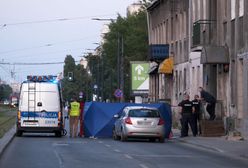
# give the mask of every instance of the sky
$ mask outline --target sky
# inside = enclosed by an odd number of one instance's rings
[[[122,16],[126,16],[126,7],[138,0],[92,0],[88,1],[84,0],[0,0],[0,63],[11,63],[11,64],[0,64],[0,78],[9,83],[16,81],[19,82],[25,80],[27,75],[55,75],[63,71],[63,64],[43,65],[11,65],[14,63],[46,63],[63,62],[67,54],[68,55],[72,55],[76,61],[80,60],[81,56],[90,51],[89,49],[94,49],[100,41],[101,31],[104,25],[110,23],[107,21],[95,21],[91,18],[116,18],[118,13]]]

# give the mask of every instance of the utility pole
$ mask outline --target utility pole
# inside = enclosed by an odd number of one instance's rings
[[[123,96],[121,98],[121,102],[124,102],[124,44],[123,35],[121,35],[121,47],[120,62],[120,89],[122,90]]]
[[[118,39],[117,44],[118,42],[117,60],[117,88],[121,90],[122,90],[123,94],[124,92],[124,44],[123,35],[118,32]],[[122,96],[119,101],[122,102],[124,101],[124,97]]]
[[[118,31],[117,36],[117,67],[116,65],[117,71],[117,89],[121,88],[120,87],[120,66],[121,68],[120,63],[120,35]]]

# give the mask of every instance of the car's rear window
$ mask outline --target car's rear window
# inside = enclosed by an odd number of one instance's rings
[[[129,111],[129,115],[127,116],[132,117],[148,117],[155,118],[160,117],[159,111],[154,109],[134,109]]]

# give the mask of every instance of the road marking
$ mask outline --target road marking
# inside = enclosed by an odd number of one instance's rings
[[[63,168],[64,167],[62,159],[58,152],[55,150],[54,151],[55,155],[57,158],[59,162],[59,168]]]
[[[107,147],[111,147],[111,145],[106,144],[105,146]]]
[[[145,168],[149,168],[149,167],[143,164],[139,164],[140,167]]]
[[[133,159],[133,157],[127,154],[124,155],[124,156],[129,159]]]
[[[54,143],[53,146],[68,146],[70,144],[64,143]]]
[[[97,142],[101,144],[104,142],[102,141]]]
[[[216,151],[220,153],[224,153],[226,152],[218,148],[214,147],[207,147],[203,145],[200,145],[192,143],[183,142],[185,146],[186,145],[192,147],[200,149],[198,148],[201,148],[203,150],[212,151],[216,152]]]
[[[113,150],[116,152],[120,152],[121,151],[117,149]]]
[[[161,157],[168,158],[191,158],[196,157],[198,156],[190,155],[177,155],[179,154],[175,155],[134,155],[136,154],[130,156],[142,157],[146,157],[157,158],[163,158]]]

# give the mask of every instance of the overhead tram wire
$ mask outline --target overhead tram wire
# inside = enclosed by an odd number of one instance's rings
[[[86,36],[88,37],[78,39],[65,41],[54,43],[49,43],[44,45],[31,47],[26,48],[22,48],[10,50],[0,52],[0,54],[6,54],[16,52],[27,50],[38,49],[36,48],[50,47],[61,44],[71,43],[74,42],[83,41],[92,37],[95,37],[95,35],[91,35],[93,36]]]
[[[98,15],[92,16],[78,17],[64,18],[50,19],[44,20],[30,21],[22,22],[10,23],[0,24],[0,27],[4,28],[2,27],[13,26],[19,25],[32,24],[37,24],[42,23],[57,22],[68,21],[77,20],[88,19],[93,17],[97,17],[110,16],[117,15],[115,14],[107,14],[105,15]]]
[[[4,62],[5,63],[1,62],[0,61],[0,66],[1,64],[4,65],[26,65],[24,66],[28,65],[27,66],[31,65],[29,66],[34,65],[47,65],[60,64],[64,64],[64,62],[48,62],[34,63],[26,63],[18,62],[14,63]],[[75,60],[75,64],[77,62],[77,63],[81,61],[76,61]]]

